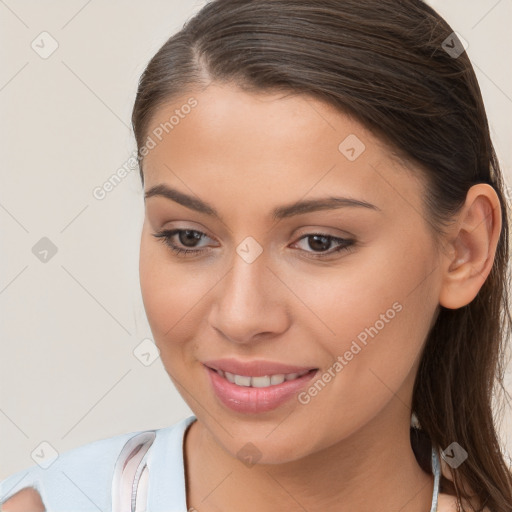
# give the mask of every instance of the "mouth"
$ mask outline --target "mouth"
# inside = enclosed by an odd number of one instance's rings
[[[208,375],[210,387],[222,405],[239,413],[265,413],[285,404],[306,387],[315,376],[319,369],[275,361],[260,359],[245,360],[233,358],[224,358],[201,362]]]
[[[286,381],[293,381],[299,379],[305,375],[316,372],[318,369],[303,370],[299,372],[285,373],[257,376],[252,376],[236,374],[219,369],[212,368],[207,366],[207,368],[215,372],[230,383],[242,387],[265,388],[277,386]]]
[[[225,359],[222,363],[225,369],[219,368],[220,364],[216,363],[216,369],[203,363],[204,368],[208,373],[211,389],[223,405],[235,412],[245,414],[249,413],[256,414],[269,412],[291,401],[294,396],[306,387],[318,372],[318,368],[308,368],[270,363],[252,363],[245,365],[238,362],[226,362]],[[229,365],[231,370],[237,369],[239,373],[232,373],[225,368]],[[277,370],[284,373],[273,373]]]

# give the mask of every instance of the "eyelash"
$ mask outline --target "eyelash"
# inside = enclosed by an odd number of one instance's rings
[[[201,238],[208,235],[200,231],[188,229],[174,229],[170,230],[166,230],[155,233],[153,233],[153,236],[162,242],[176,254],[187,254],[192,255],[192,253],[197,254],[205,252],[205,249],[183,249],[178,247],[170,241],[173,236],[180,233],[188,232],[201,234]],[[320,253],[310,253],[314,259],[318,259],[325,258],[341,251],[348,251],[352,248],[355,240],[345,239],[322,233],[308,233],[308,234],[301,236],[298,241],[308,237],[319,236],[324,237],[332,241],[336,241],[342,243],[339,247],[332,251]]]

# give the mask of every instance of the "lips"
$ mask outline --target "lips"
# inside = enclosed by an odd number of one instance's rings
[[[312,369],[304,374],[289,380],[282,380],[284,374],[278,374],[280,382],[266,386],[254,386],[254,379],[265,379],[265,376],[253,377],[242,377],[250,380],[250,386],[245,381],[239,384],[231,382],[226,377],[227,371],[222,377],[221,370],[214,370],[203,364],[212,389],[220,403],[227,408],[238,413],[247,414],[257,414],[269,412],[290,401],[293,397],[307,386],[317,373],[316,369]],[[284,368],[281,364],[278,368]],[[298,367],[291,367],[298,370]],[[267,384],[262,382],[258,384]],[[275,364],[272,368],[276,368]]]
[[[242,361],[230,358],[204,361],[203,364],[211,369],[236,375],[251,377],[257,377],[270,376],[284,374],[302,374],[311,370],[316,370],[319,368],[308,366],[299,366],[263,360],[246,361]]]
[[[265,413],[277,408],[289,401],[306,386],[317,373],[318,368],[291,365],[261,360],[245,362],[233,359],[220,359],[203,362],[206,371],[213,391],[223,405],[228,408],[239,413]]]

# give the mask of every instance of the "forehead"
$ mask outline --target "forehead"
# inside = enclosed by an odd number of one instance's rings
[[[185,142],[189,148],[195,145],[196,151],[201,154],[213,150],[217,160],[225,149],[232,159],[263,150],[260,160],[270,155],[274,160],[278,154],[287,151],[287,159],[296,155],[298,160],[306,154],[317,156],[327,150],[330,156],[338,154],[338,145],[348,134],[356,135],[374,150],[378,145],[383,157],[386,152],[383,144],[360,124],[329,104],[305,95],[288,92],[264,93],[246,92],[232,85],[212,83],[203,91],[187,94],[159,108],[154,115],[148,131],[156,134],[157,151],[152,151],[146,160],[150,161],[162,155],[164,147],[179,149]],[[196,103],[194,107],[188,107],[192,100]]]
[[[396,202],[396,194],[418,194],[417,173],[407,173],[392,157],[388,147],[360,123],[332,106],[309,96],[286,93],[249,93],[230,85],[213,83],[202,91],[191,92],[161,107],[154,115],[147,132],[155,145],[145,158],[143,167],[146,189],[160,183],[176,184],[184,191],[188,188],[198,195],[216,193],[220,198],[228,194],[239,198],[262,197],[272,199],[271,204],[277,204],[276,198],[298,198],[308,194],[337,192],[382,205],[387,200]]]

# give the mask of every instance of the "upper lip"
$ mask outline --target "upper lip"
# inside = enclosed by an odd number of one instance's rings
[[[260,376],[282,374],[298,373],[310,370],[317,369],[313,367],[299,366],[279,363],[277,362],[262,360],[242,361],[231,358],[203,361],[204,365],[212,369],[226,371],[238,375],[259,377]]]

